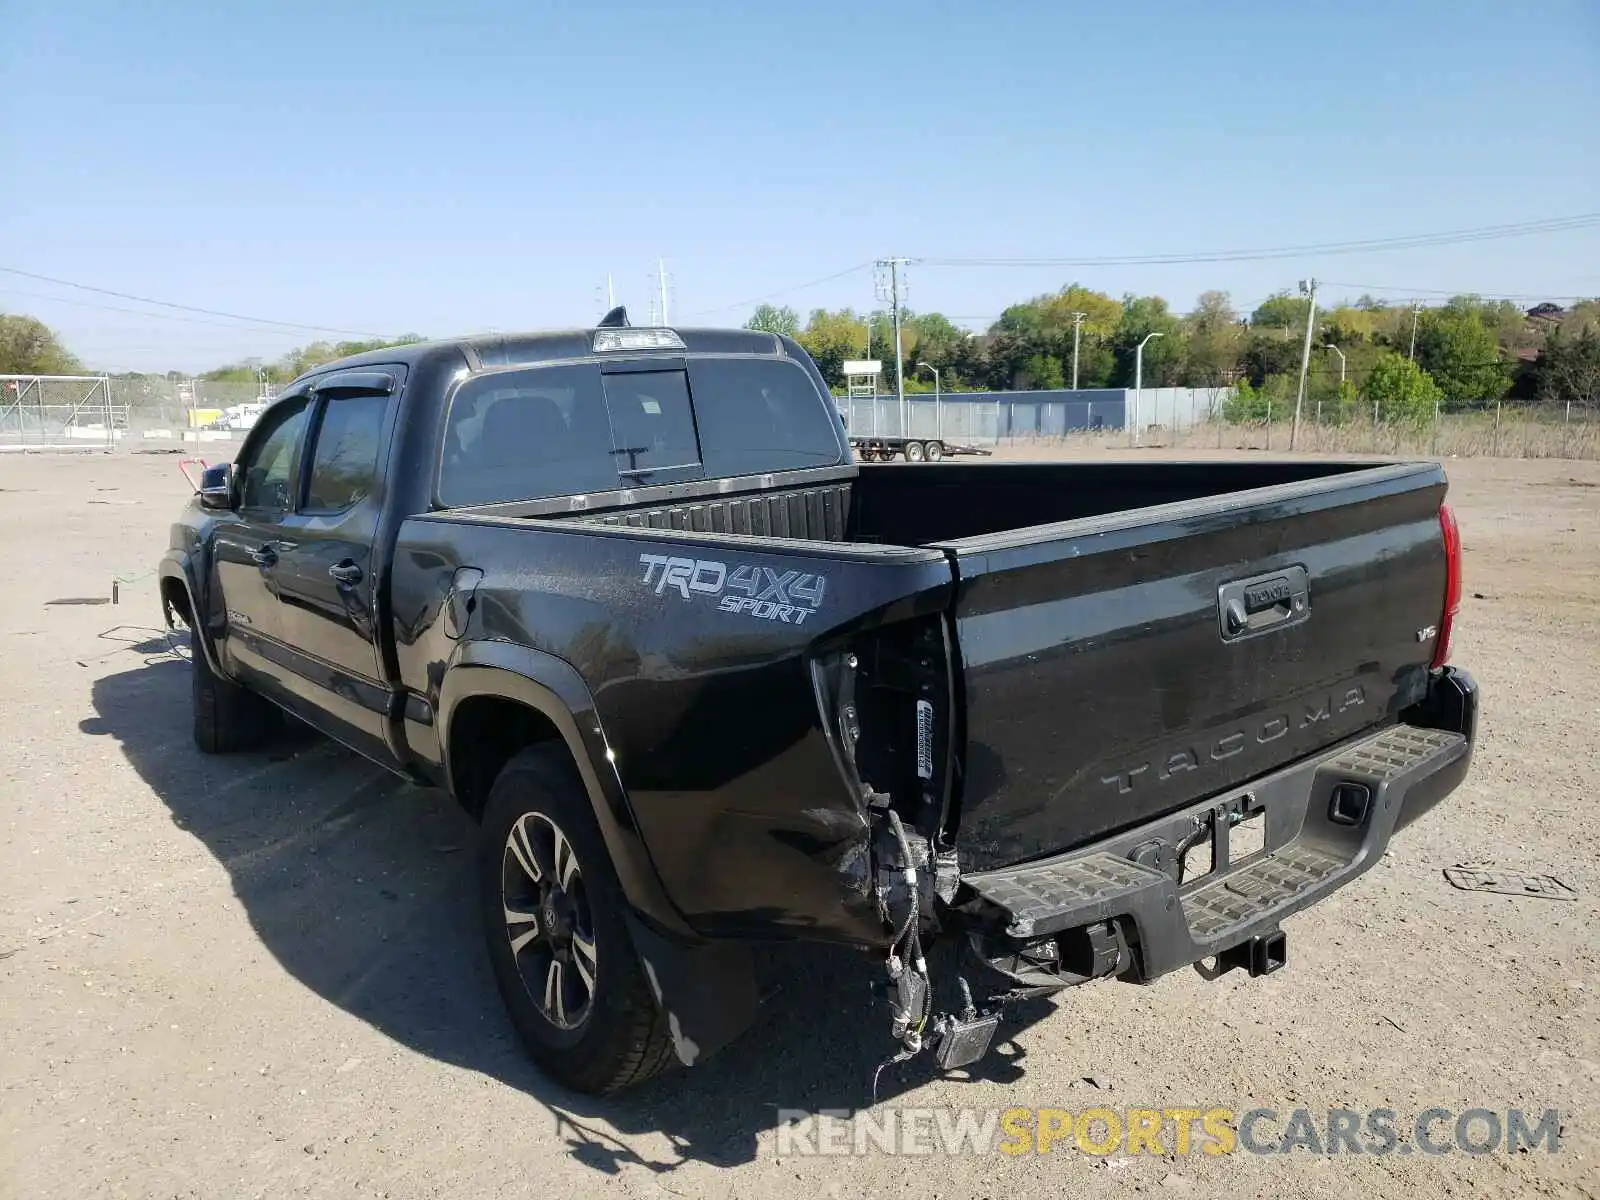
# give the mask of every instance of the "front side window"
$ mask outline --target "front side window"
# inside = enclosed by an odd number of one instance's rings
[[[256,430],[257,436],[240,461],[240,508],[285,513],[294,508],[293,482],[299,445],[307,413],[307,401],[301,397],[284,401],[262,417]]]
[[[346,510],[373,493],[375,489],[381,436],[390,399],[388,395],[359,394],[340,396],[336,394],[326,403],[314,445],[307,487],[306,511],[333,513]]]

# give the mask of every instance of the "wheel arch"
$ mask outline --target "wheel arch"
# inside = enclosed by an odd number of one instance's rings
[[[448,791],[476,820],[493,780],[504,763],[527,746],[549,742],[561,745],[578,771],[617,876],[630,905],[665,931],[684,937],[695,936],[666,893],[649,855],[614,765],[587,686],[571,664],[556,656],[510,642],[468,642],[444,675],[439,694],[439,727]],[[481,762],[473,751],[485,746]]]
[[[158,573],[160,594],[164,621],[169,628],[174,627],[174,613],[189,629],[192,648],[197,648],[215,673],[224,676],[212,639],[201,618],[202,609],[198,603],[197,592],[187,556],[168,555],[161,560]]]

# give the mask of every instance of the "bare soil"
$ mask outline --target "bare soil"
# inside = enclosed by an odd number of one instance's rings
[[[1595,1196],[1600,1140],[1600,805],[1600,463],[1447,460],[1468,558],[1455,658],[1477,674],[1485,699],[1481,746],[1465,787],[1398,840],[1380,867],[1288,925],[1291,965],[1269,978],[1170,976],[1147,988],[1098,983],[1020,1012],[1003,1027],[1004,1044],[969,1076],[941,1078],[923,1063],[888,1070],[875,1108],[870,1075],[888,1045],[884,1017],[865,990],[874,969],[849,953],[775,954],[771,997],[756,1028],[713,1061],[607,1102],[571,1095],[545,1082],[517,1047],[483,959],[470,892],[474,827],[439,794],[409,786],[309,733],[265,753],[207,759],[190,742],[187,646],[164,634],[152,575],[186,488],[170,456],[0,457],[0,551],[7,601],[0,620],[0,1197],[565,1196],[610,1186],[630,1195],[1024,1197],[1146,1192],[1227,1196]],[[773,1132],[779,1109],[1084,1107],[1276,1109],[1348,1109],[1393,1108],[1403,1128],[1425,1109],[1562,1110],[1557,1153],[1091,1156],[1063,1141],[1050,1155],[779,1157]],[[1556,875],[1579,893],[1575,903],[1454,890],[1441,871],[1461,862]]]

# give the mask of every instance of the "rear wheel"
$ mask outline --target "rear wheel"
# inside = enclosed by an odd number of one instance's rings
[[[672,1045],[665,1021],[644,976],[623,917],[624,899],[580,779],[562,748],[535,745],[513,757],[493,785],[484,814],[480,864],[482,921],[496,982],[518,1034],[540,1068],[565,1086],[594,1095],[642,1083],[673,1062]]]
[[[197,635],[191,635],[193,717],[193,736],[198,749],[209,754],[227,753],[255,748],[267,742],[282,729],[282,712],[273,704],[213,670]]]
[[[944,448],[942,443],[936,440],[926,443],[925,452],[926,461],[931,462],[936,462],[942,460],[944,453]]]
[[[908,462],[919,462],[924,461],[925,455],[924,443],[912,441],[905,444],[904,452]]]

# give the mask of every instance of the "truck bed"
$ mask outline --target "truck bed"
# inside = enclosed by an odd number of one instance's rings
[[[1269,462],[875,466],[786,488],[750,486],[626,508],[458,510],[408,521],[400,546],[448,548],[462,564],[526,562],[524,572],[492,571],[478,589],[483,636],[519,641],[577,664],[593,689],[640,826],[674,894],[711,925],[760,926],[774,913],[837,907],[837,878],[808,876],[771,830],[806,814],[787,835],[844,851],[859,797],[817,798],[837,780],[805,662],[828,647],[865,645],[879,629],[924,612],[948,623],[953,649],[953,827],[965,867],[987,869],[1057,853],[1220,792],[1371,728],[1393,723],[1423,692],[1432,647],[1419,634],[1439,621],[1445,574],[1437,517],[1445,481],[1437,464]],[[1219,590],[1242,581],[1298,579],[1309,606],[1273,627],[1226,639],[1219,630]],[[771,892],[743,875],[736,888],[697,869],[712,844],[740,843]],[[768,570],[820,599],[741,603],[730,582]],[[397,613],[443,584],[458,563],[442,558],[429,588],[396,571]],[[401,665],[412,687],[426,688],[428,654],[400,644]],[[905,749],[904,729],[862,732]],[[620,582],[604,597],[589,590],[596,577]],[[425,535],[439,521],[455,527],[447,538]]]

